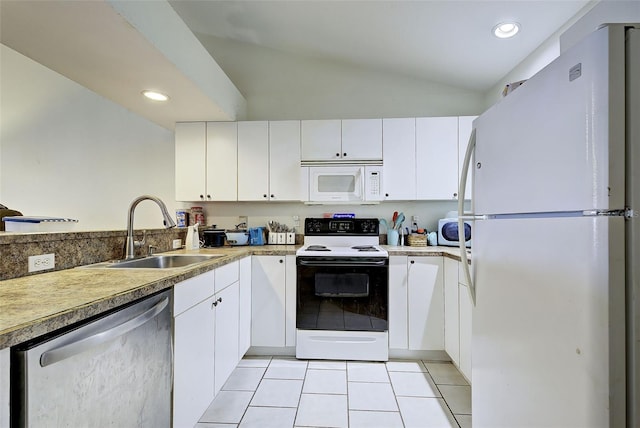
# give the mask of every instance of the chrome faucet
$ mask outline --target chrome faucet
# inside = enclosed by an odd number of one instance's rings
[[[128,211],[127,232],[127,236],[125,246],[125,259],[133,259],[135,256],[135,248],[141,247],[145,241],[144,236],[142,241],[135,241],[133,234],[134,211],[136,206],[143,200],[152,200],[160,207],[164,220],[164,224],[167,229],[177,226],[176,225],[169,213],[166,206],[163,201],[156,197],[148,195],[144,195],[135,199],[131,204]]]

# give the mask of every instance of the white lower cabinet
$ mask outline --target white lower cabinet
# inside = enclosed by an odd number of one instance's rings
[[[472,361],[472,335],[473,313],[473,305],[468,288],[466,277],[460,272],[459,276],[460,280],[459,285],[459,321],[460,343],[460,360],[459,369],[469,382],[471,381]]]
[[[295,256],[252,256],[252,315],[251,346],[274,347],[295,346]]]
[[[239,262],[234,262],[181,282],[174,286],[174,373],[173,398],[173,424],[174,428],[193,427],[210,404],[239,361],[239,337],[240,303]]]
[[[445,350],[456,366],[459,366],[460,356],[459,319],[459,301],[458,262],[452,259],[444,257],[444,288],[445,310]]]
[[[211,271],[176,284],[174,289],[174,360],[173,411],[173,428],[192,427],[196,424],[215,396],[214,363],[215,358],[214,354],[215,316],[213,304],[215,300],[214,287],[214,272]],[[207,290],[204,298],[202,298],[203,290]]]
[[[445,286],[445,350],[453,362],[468,381],[471,381],[471,349],[473,306],[469,293],[466,278],[462,270],[462,263],[445,257],[444,272],[445,278],[444,282]]]
[[[10,400],[9,396],[10,388],[10,348],[0,349],[0,428],[9,427],[10,419]]]
[[[214,368],[215,394],[218,393],[235,368],[238,363],[239,323],[239,283],[235,282],[215,295],[215,337]]]
[[[444,350],[444,319],[443,262],[442,257],[422,257],[390,256],[389,261],[390,266],[389,275],[389,345],[391,349],[397,349],[421,351],[426,350]]]

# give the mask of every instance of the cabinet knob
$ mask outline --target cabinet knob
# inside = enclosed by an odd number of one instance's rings
[[[455,193],[453,193],[453,197],[456,198],[457,198],[458,194],[457,192]]]
[[[199,195],[200,199],[204,199],[204,195],[201,194]]]
[[[389,197],[389,194],[387,193],[385,193],[385,197]]]
[[[263,194],[263,197],[266,198],[267,198],[267,194]]]
[[[279,261],[279,263],[283,263],[284,262],[281,258]]]
[[[274,194],[271,194],[270,196],[271,198],[275,198]]]
[[[336,157],[340,157],[340,153],[336,153]]]
[[[344,154],[343,152],[343,157],[346,157],[347,155],[346,151]]]
[[[208,194],[207,197],[207,199],[211,199],[212,198],[210,194]]]
[[[416,262],[413,260],[411,260],[410,263],[413,264]]]

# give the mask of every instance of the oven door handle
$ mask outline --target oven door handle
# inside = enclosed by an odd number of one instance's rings
[[[324,260],[299,260],[299,265],[304,266],[335,267],[356,267],[379,266],[384,266],[388,263],[386,260],[368,261],[346,261]]]

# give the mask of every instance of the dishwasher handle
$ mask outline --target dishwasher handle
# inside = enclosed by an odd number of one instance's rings
[[[73,342],[44,352],[40,358],[40,366],[45,367],[56,363],[88,350],[125,334],[135,329],[156,317],[169,304],[169,298],[165,298],[149,309],[128,319],[128,320],[106,330],[100,332],[77,340]]]

